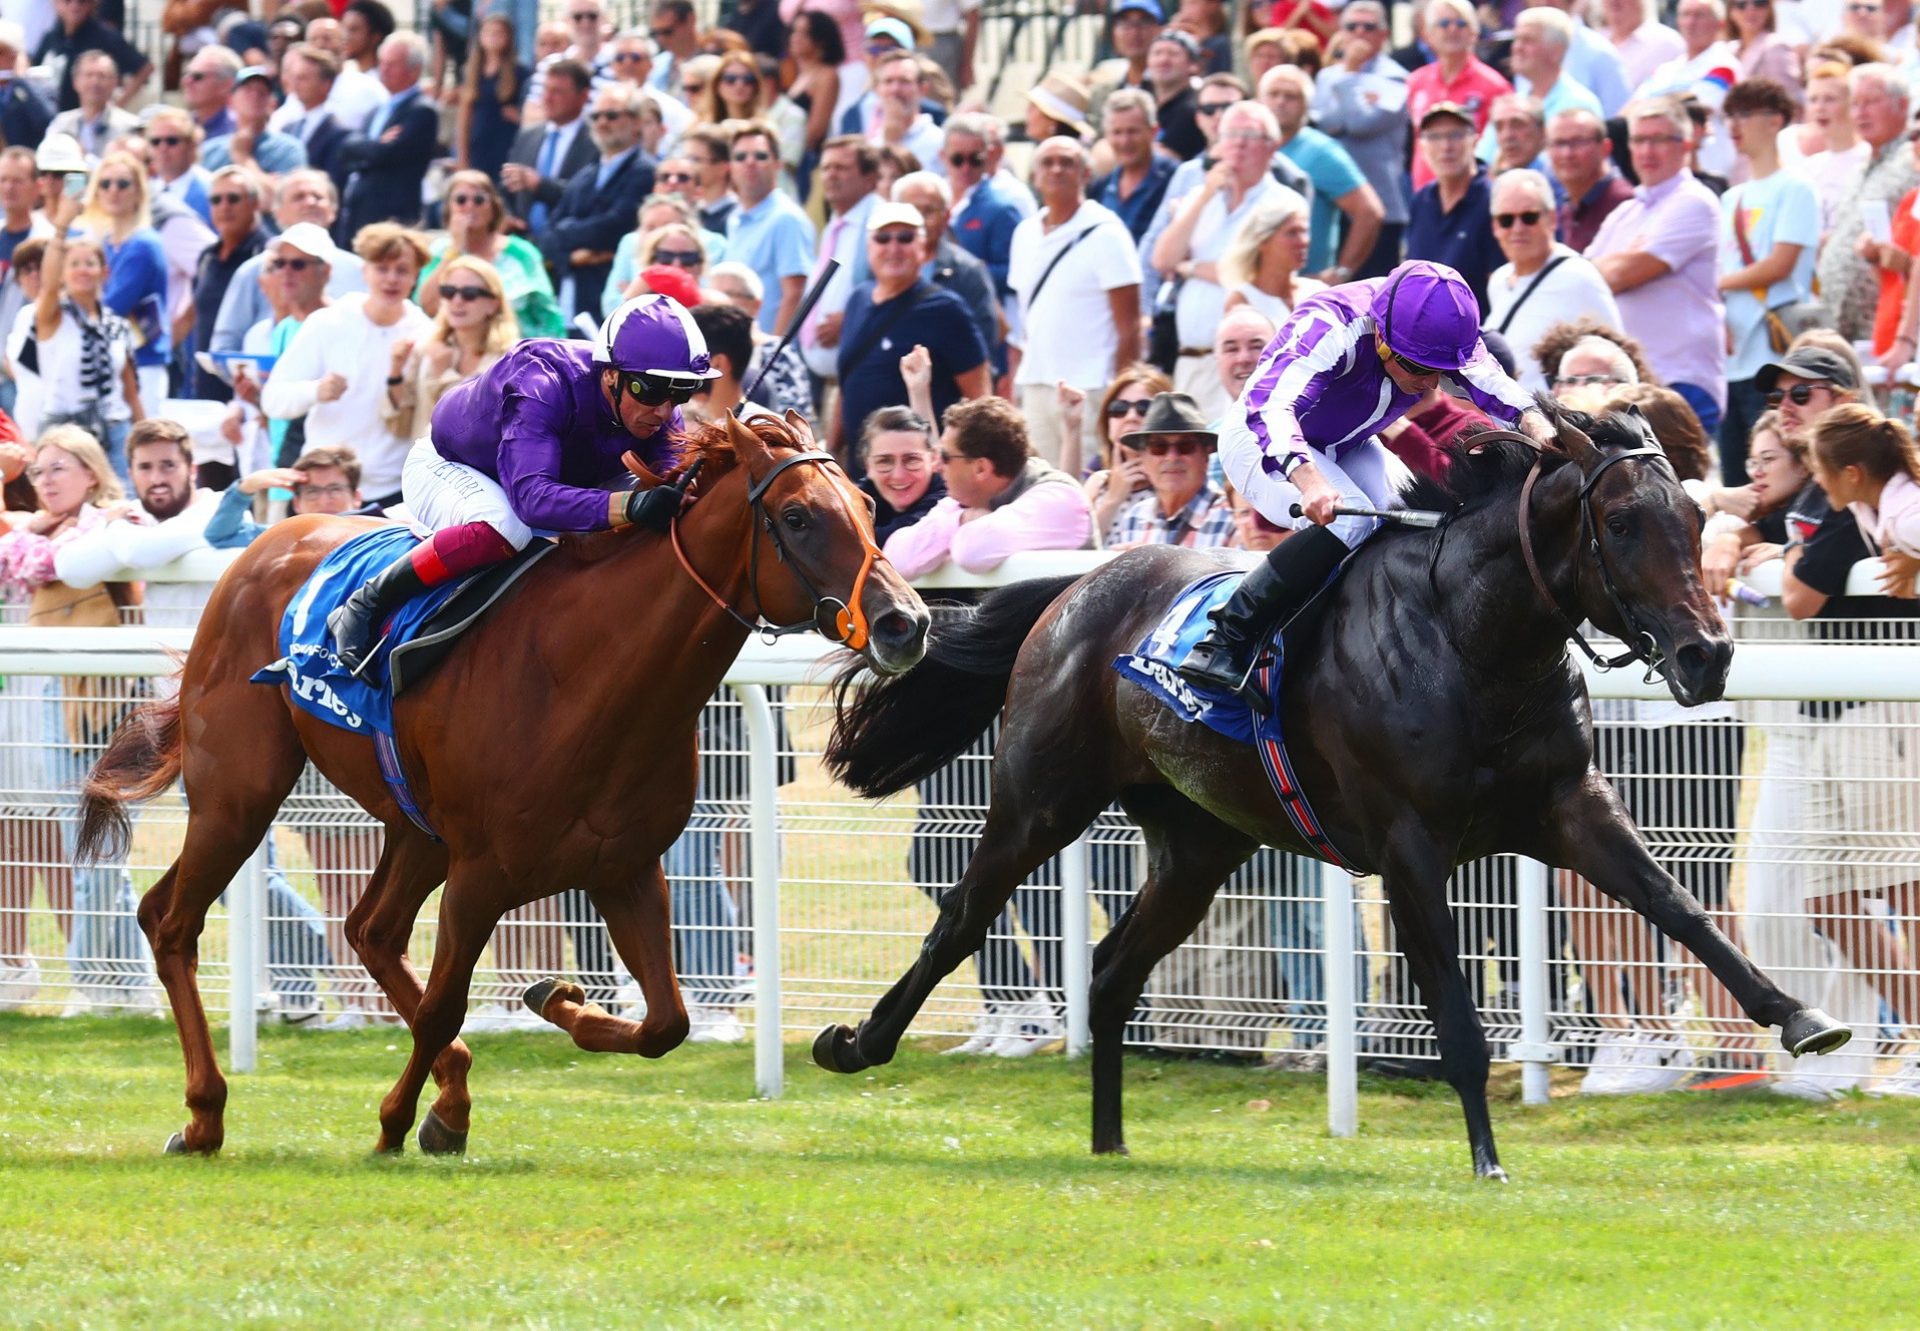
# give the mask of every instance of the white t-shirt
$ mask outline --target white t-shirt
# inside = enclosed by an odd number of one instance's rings
[[[1112,211],[1093,201],[1084,201],[1071,219],[1047,233],[1044,214],[1024,220],[1014,230],[1009,261],[1009,282],[1020,304],[1023,353],[1015,383],[1050,385],[1061,379],[1077,387],[1104,387],[1112,372],[1119,343],[1107,292],[1142,283],[1142,272],[1130,231]],[[1041,280],[1062,250],[1066,253],[1041,286]],[[1030,299],[1038,286],[1038,301]]]
[[[397,341],[419,342],[432,328],[432,320],[409,300],[398,319],[384,328],[375,324],[363,313],[367,295],[354,293],[313,314],[301,326],[263,385],[262,404],[266,414],[277,419],[305,418],[306,447],[347,446],[356,449],[363,466],[362,492],[373,499],[399,492],[403,460],[415,440],[398,438],[386,425],[381,409],[392,364],[392,346]],[[317,383],[329,373],[338,373],[347,381],[344,394],[332,402],[319,402]]]
[[[1203,207],[1191,235],[1186,258],[1196,263],[1218,263],[1247,217],[1263,202],[1272,201],[1287,211],[1307,212],[1308,202],[1296,192],[1265,173],[1230,212],[1226,193],[1215,193]],[[1227,291],[1218,283],[1193,276],[1181,284],[1175,307],[1180,348],[1211,350],[1214,332],[1223,312]],[[1174,202],[1174,211],[1184,204],[1183,200]]]
[[[1549,388],[1532,350],[1552,325],[1588,316],[1609,327],[1620,327],[1620,314],[1610,287],[1594,265],[1566,245],[1555,243],[1547,261],[1564,258],[1515,311],[1514,304],[1540,274],[1516,277],[1512,263],[1504,264],[1490,276],[1488,288],[1489,313],[1483,326],[1501,331],[1516,359],[1516,381],[1529,392],[1544,392]]]

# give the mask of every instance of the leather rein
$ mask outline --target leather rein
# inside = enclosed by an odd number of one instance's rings
[[[1628,602],[1618,593],[1593,514],[1592,491],[1611,466],[1634,459],[1655,459],[1671,468],[1662,449],[1650,444],[1604,456],[1583,481],[1578,498],[1581,517],[1581,545],[1598,568],[1603,589],[1628,635],[1627,650],[1614,657],[1602,656],[1582,634],[1578,620],[1567,612],[1544,578],[1533,546],[1531,498],[1546,458],[1537,441],[1516,431],[1495,431],[1474,436],[1474,443],[1501,440],[1524,442],[1538,453],[1521,489],[1517,507],[1518,536],[1524,562],[1537,594],[1560,620],[1568,636],[1600,673],[1638,662],[1645,662],[1647,684],[1665,676],[1667,664],[1651,634],[1646,630]]]
[[[778,462],[748,490],[747,501],[755,516],[751,529],[748,571],[754,616],[748,618],[725,599],[695,569],[682,545],[677,514],[669,530],[672,548],[682,568],[710,599],[740,625],[770,642],[784,636],[813,631],[852,650],[863,651],[869,640],[869,626],[860,604],[865,583],[876,561],[884,557],[868,529],[856,522],[864,547],[864,558],[849,595],[851,603],[821,594],[791,555],[777,524],[763,502],[770,485],[786,470],[797,465],[818,464],[838,469],[838,461],[830,452],[811,450],[792,454]],[[814,604],[809,618],[780,626],[767,621],[758,585],[758,549],[763,529],[773,544],[777,557]]]

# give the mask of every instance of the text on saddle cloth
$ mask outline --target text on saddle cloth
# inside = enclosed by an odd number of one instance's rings
[[[1283,639],[1277,634],[1264,644],[1254,678],[1268,700],[1266,716],[1257,716],[1243,700],[1228,692],[1194,684],[1177,673],[1209,626],[1209,615],[1229,599],[1244,575],[1236,569],[1206,576],[1186,586],[1132,652],[1114,658],[1113,668],[1186,722],[1201,724],[1234,742],[1254,745],[1285,813],[1303,839],[1318,855],[1353,873],[1361,872],[1327,839],[1296,778],[1286,750],[1282,726]]]

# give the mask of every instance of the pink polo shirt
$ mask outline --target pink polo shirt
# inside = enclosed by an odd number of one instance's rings
[[[1406,103],[1417,146],[1413,155],[1413,183],[1416,191],[1433,180],[1433,173],[1418,145],[1418,128],[1421,119],[1432,106],[1444,102],[1455,102],[1473,116],[1476,139],[1488,127],[1493,101],[1514,91],[1510,82],[1490,66],[1470,55],[1459,75],[1450,82],[1445,80],[1438,61],[1425,65],[1407,77]]]
[[[1724,306],[1717,288],[1719,200],[1686,169],[1655,187],[1640,186],[1605,218],[1585,255],[1590,261],[1621,253],[1645,252],[1667,264],[1669,273],[1615,296],[1623,329],[1643,344],[1651,367],[1668,383],[1689,383],[1703,390],[1724,409],[1726,399]]]

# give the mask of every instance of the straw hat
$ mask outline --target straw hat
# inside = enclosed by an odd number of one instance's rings
[[[1087,85],[1073,76],[1050,71],[1027,95],[1027,100],[1049,117],[1072,128],[1083,138],[1093,137],[1093,131],[1087,119],[1091,98]]]

